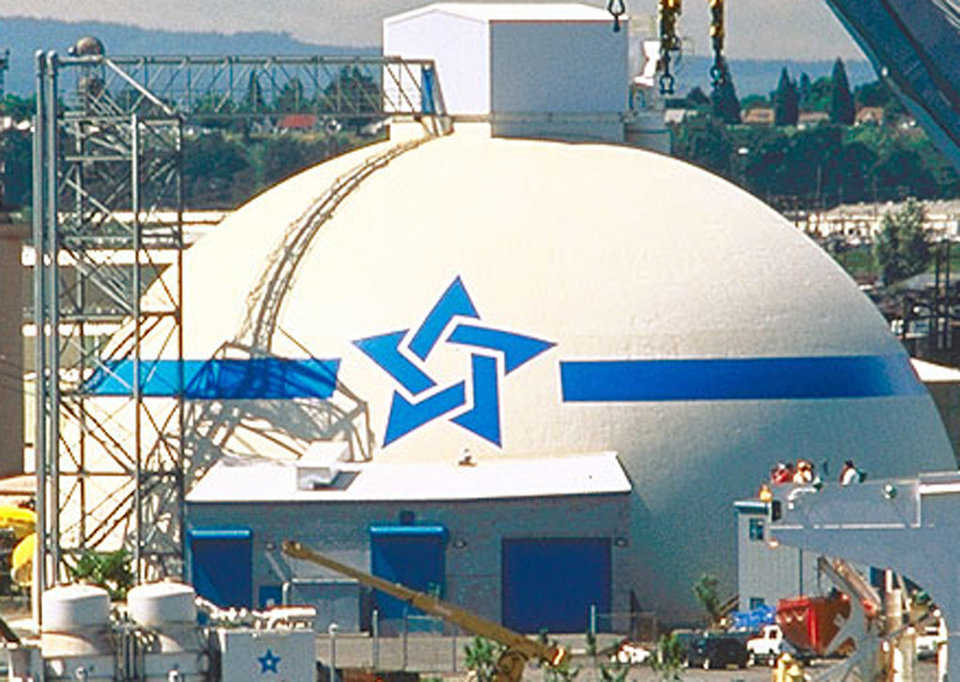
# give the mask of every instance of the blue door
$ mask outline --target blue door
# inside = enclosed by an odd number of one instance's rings
[[[519,539],[504,539],[502,545],[502,601],[503,625],[521,632],[533,633],[545,629],[553,633],[581,633],[587,630],[590,606],[595,604],[599,613],[609,613],[611,602],[611,558],[609,538],[523,538]]]
[[[188,539],[192,582],[197,594],[222,607],[252,607],[252,531],[247,528],[196,528],[188,530]]]
[[[447,533],[443,526],[435,525],[429,526],[384,525],[370,527],[371,545],[371,574],[419,591],[428,592],[442,596],[445,580],[445,548]],[[414,614],[422,614],[420,610],[408,606],[403,602],[375,590],[374,594],[375,606],[384,620],[402,618],[405,611]]]

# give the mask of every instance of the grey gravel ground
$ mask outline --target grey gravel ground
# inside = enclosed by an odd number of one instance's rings
[[[380,638],[378,653],[370,637],[363,635],[338,636],[335,646],[336,667],[373,667],[373,656],[377,656],[380,670],[406,670],[420,672],[422,678],[431,677],[450,682],[466,678],[463,647],[470,639],[421,635],[408,636],[406,660],[404,660],[402,638]],[[692,669],[681,671],[681,677],[686,682],[770,682],[772,678],[771,669],[765,666],[753,666],[745,669],[710,670]],[[589,657],[575,654],[572,665],[582,669],[574,682],[601,682],[600,672]],[[632,666],[628,676],[628,682],[655,682],[661,680],[660,676],[647,665]],[[916,665],[917,682],[936,682],[936,662],[922,661]],[[320,635],[317,642],[317,659],[328,664],[330,660],[330,642],[328,636]],[[816,660],[807,667],[808,672],[815,674],[837,664],[837,660]],[[561,642],[575,653],[584,647],[582,635],[561,638]],[[544,682],[543,671],[532,665],[527,668],[524,678],[525,682]]]

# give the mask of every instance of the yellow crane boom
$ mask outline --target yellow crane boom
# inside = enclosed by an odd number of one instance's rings
[[[553,666],[561,665],[567,658],[567,651],[563,647],[543,644],[524,635],[429,594],[414,590],[397,583],[393,583],[333,560],[295,541],[287,540],[282,544],[283,552],[292,558],[309,561],[323,567],[355,579],[359,582],[403,601],[425,612],[455,624],[473,634],[488,638],[507,647],[497,663],[495,682],[516,682],[521,679],[526,662],[532,658]]]

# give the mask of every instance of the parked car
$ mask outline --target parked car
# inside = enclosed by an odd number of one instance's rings
[[[776,660],[783,650],[784,639],[779,625],[768,625],[763,627],[761,634],[746,641],[750,664],[763,663],[771,666],[775,665]]]
[[[684,665],[689,665],[690,657],[694,644],[704,635],[694,630],[686,629],[673,629],[670,634],[677,641],[683,652],[683,661]],[[661,652],[658,651],[658,659]]]
[[[716,668],[724,668],[731,665],[735,665],[740,668],[746,668],[749,662],[749,654],[744,643],[740,638],[724,634],[709,633],[696,640],[691,648],[688,660],[691,667],[699,666],[705,669]]]
[[[618,662],[624,664],[642,664],[647,662],[651,658],[652,653],[637,643],[629,640],[624,640],[619,646],[617,650],[611,657],[611,662]]]

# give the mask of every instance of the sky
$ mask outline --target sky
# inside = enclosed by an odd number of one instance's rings
[[[384,17],[426,4],[429,0],[205,0],[201,2],[181,0],[50,0],[0,0],[0,16],[47,17],[70,21],[95,20],[174,30],[234,32],[245,31],[284,31],[303,41],[321,44],[379,46],[381,21]],[[864,59],[863,55],[827,7],[824,0],[729,0],[727,7],[727,57],[741,59]],[[709,53],[707,0],[686,0],[679,30],[690,53],[704,55]],[[656,13],[656,0],[623,0],[632,15],[645,15],[644,24]],[[605,7],[605,0],[582,0],[588,4]]]

